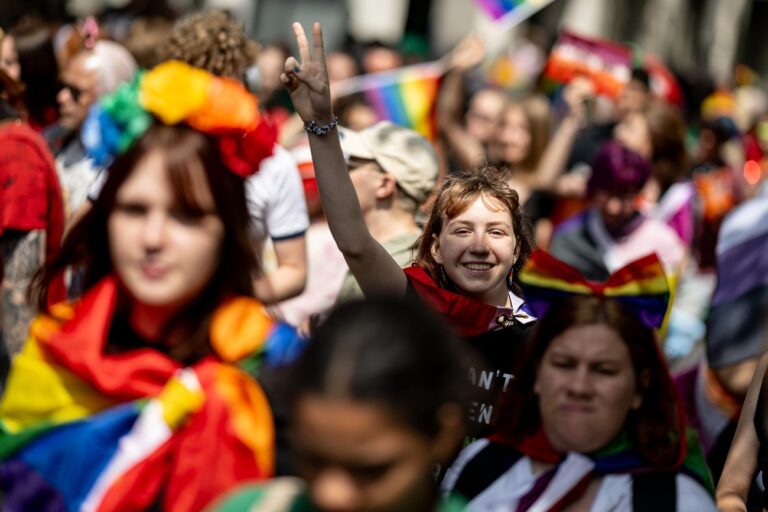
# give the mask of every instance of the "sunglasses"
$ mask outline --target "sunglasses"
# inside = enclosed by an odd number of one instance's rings
[[[86,92],[82,89],[77,87],[69,83],[63,82],[61,83],[62,89],[67,89],[72,97],[73,101],[78,102],[81,95]]]

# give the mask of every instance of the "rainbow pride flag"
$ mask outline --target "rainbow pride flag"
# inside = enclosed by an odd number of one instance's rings
[[[211,319],[211,345],[216,353],[186,367],[155,349],[143,348],[112,354],[104,350],[117,301],[117,283],[109,276],[89,290],[76,306],[57,304],[51,316],[39,315],[33,322],[25,349],[15,358],[0,405],[0,488],[5,512],[40,510],[110,512],[151,509],[197,511],[239,484],[272,476],[274,464],[274,426],[269,403],[260,385],[243,367],[268,363],[272,348],[283,351],[296,334],[292,329],[271,319],[262,305],[251,298],[236,297],[221,305]]]
[[[636,260],[617,270],[603,283],[589,281],[576,269],[542,250],[537,250],[532,253],[520,275],[526,302],[538,318],[543,317],[551,304],[573,295],[595,295],[620,301],[630,307],[644,324],[652,328],[661,326],[669,304],[670,288],[660,260],[655,252]]]
[[[379,120],[389,120],[395,123],[412,129],[420,133],[430,140],[435,140],[437,135],[435,119],[435,106],[440,80],[445,70],[443,63],[438,61],[404,67],[389,71],[354,77],[333,85],[338,97],[361,92],[369,104],[375,111]]]
[[[481,8],[495,21],[499,21],[503,20],[507,22],[514,21],[514,24],[520,23],[554,0],[476,0],[476,4]]]

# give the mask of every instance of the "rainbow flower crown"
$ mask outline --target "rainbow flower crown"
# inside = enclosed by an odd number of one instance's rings
[[[244,178],[256,172],[262,160],[270,156],[276,141],[276,129],[261,116],[258,109],[258,100],[239,82],[233,79],[218,77],[180,61],[167,61],[148,71],[139,71],[131,82],[122,84],[115,92],[103,97],[90,110],[82,130],[82,140],[88,154],[98,166],[107,166],[115,156],[127,150],[156,120],[167,125],[175,125],[182,122],[196,130],[216,137],[223,161],[232,172]]]

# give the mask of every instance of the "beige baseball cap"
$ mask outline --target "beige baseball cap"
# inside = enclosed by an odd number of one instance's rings
[[[423,136],[417,132],[388,121],[382,121],[366,129],[358,132],[339,127],[339,133],[342,149],[347,160],[354,158],[373,160],[386,172],[394,177],[402,190],[420,203],[424,201],[434,189],[438,173],[438,162],[436,154],[430,142]]]

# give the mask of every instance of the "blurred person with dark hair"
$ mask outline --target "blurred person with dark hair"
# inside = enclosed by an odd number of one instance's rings
[[[354,131],[361,131],[374,125],[378,120],[378,116],[376,112],[366,99],[364,93],[357,93],[337,98],[334,103],[334,111],[338,114],[340,124]]]
[[[467,510],[542,510],[624,510],[647,511],[656,508],[690,512],[715,511],[711,480],[694,433],[686,429],[685,418],[662,355],[658,349],[653,329],[661,325],[670,295],[659,260],[654,255],[634,261],[609,278],[604,287],[586,282],[579,272],[541,251],[533,254],[521,277],[526,294],[540,319],[504,400],[494,434],[465,448],[446,475],[443,484],[444,492],[468,499]]]
[[[21,67],[15,41],[13,35],[0,29],[0,69],[11,79],[19,83],[21,76]]]
[[[314,512],[347,510],[393,512],[450,512],[464,509],[461,499],[438,498],[433,475],[435,465],[448,463],[457,450],[464,431],[464,413],[469,392],[465,379],[468,361],[464,346],[441,321],[420,307],[399,300],[378,298],[370,301],[347,303],[334,310],[318,330],[294,369],[291,390],[292,423],[290,429],[295,451],[297,472],[301,479],[277,479],[265,485],[242,488],[210,509],[219,512],[249,510],[299,511]]]
[[[58,118],[58,107],[57,96],[60,89],[58,62],[55,55],[53,43],[53,35],[50,29],[41,19],[33,18],[25,18],[9,32],[15,43],[21,69],[20,80],[25,86],[24,98],[28,117],[28,123],[37,130],[41,130],[53,124]]]
[[[59,250],[64,227],[64,214],[62,198],[53,158],[42,137],[21,120],[3,96],[16,83],[0,68],[0,146],[2,150],[0,161],[0,219],[0,260],[4,264],[0,272],[4,277],[0,302],[1,317],[0,330],[3,334],[4,343],[0,348],[0,360],[7,361],[8,355],[15,355],[21,348],[27,336],[30,322],[36,312],[36,307],[28,299],[28,288],[33,276],[44,263],[52,259]],[[59,278],[53,282],[49,299],[51,303],[66,299],[63,281]],[[0,384],[5,381],[7,366],[0,362]]]
[[[587,196],[591,202],[590,208],[560,225],[555,232],[549,249],[553,255],[579,270],[590,280],[603,281],[615,270],[644,255],[655,253],[660,257],[668,274],[679,275],[685,260],[686,249],[675,232],[664,223],[648,217],[640,211],[639,199],[642,190],[653,172],[650,162],[637,153],[615,142],[610,142],[602,148],[592,163],[592,172],[587,185]]]
[[[606,119],[595,119],[581,128],[575,136],[567,160],[567,169],[572,169],[580,165],[590,163],[604,143],[612,139],[616,125],[628,114],[644,110],[652,99],[649,74],[644,68],[634,67],[631,71],[630,79],[612,104],[613,110]],[[595,103],[591,101],[584,107],[591,111],[590,115],[594,114]]]
[[[701,219],[695,253],[699,267],[704,271],[714,272],[716,264],[715,253],[719,230],[724,218],[728,212],[743,200],[745,192],[745,182],[738,171],[725,160],[725,148],[729,141],[738,140],[741,136],[732,119],[723,115],[714,119],[705,119],[701,122],[694,155],[694,164],[691,170],[691,177],[697,192]]]

